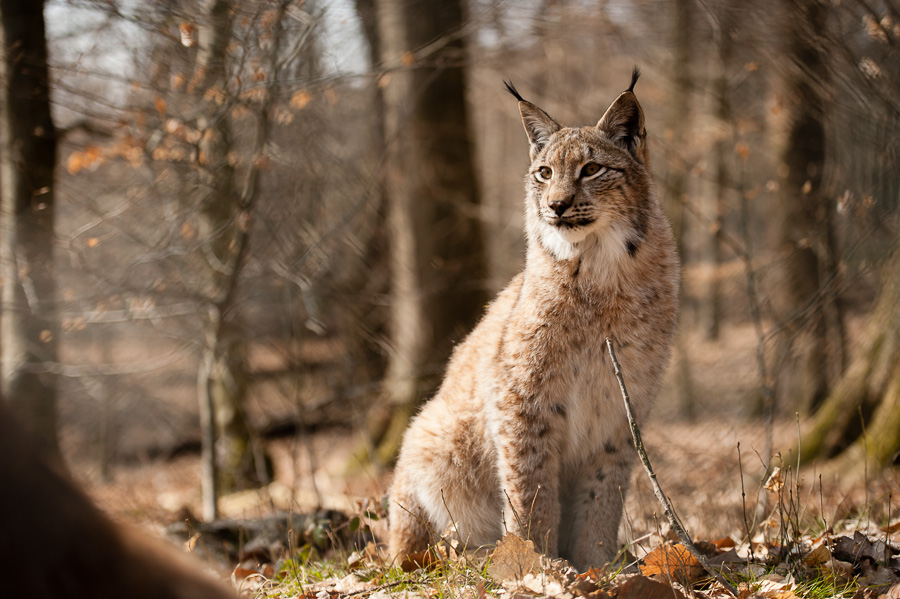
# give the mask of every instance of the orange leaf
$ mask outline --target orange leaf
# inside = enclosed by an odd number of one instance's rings
[[[259,574],[257,570],[238,566],[233,570],[232,575],[238,580],[242,580],[251,576],[255,576]]]
[[[181,237],[187,240],[193,239],[196,234],[196,230],[191,223],[186,221],[180,229],[180,233]]]
[[[66,164],[66,169],[70,174],[74,174],[83,169],[98,167],[104,161],[103,152],[97,145],[88,145],[81,151],[73,152],[68,158]]]
[[[585,572],[577,575],[577,578],[591,581],[592,582],[599,582],[605,578],[608,574],[605,570],[592,567]]]
[[[76,151],[70,154],[66,161],[66,169],[69,174],[75,174],[81,170],[84,166],[81,152]]]
[[[730,537],[723,537],[712,542],[716,547],[717,549],[721,550],[735,547],[736,545],[735,541]]]
[[[666,584],[652,580],[643,576],[636,576],[627,580],[618,590],[617,599],[685,599],[684,595],[679,591]]]
[[[290,101],[290,107],[299,110],[305,108],[309,103],[312,99],[311,94],[305,90],[299,90],[292,95]]]
[[[195,28],[194,24],[184,22],[179,25],[179,29],[182,45],[186,47],[193,47],[196,43],[194,36]]]
[[[697,560],[682,543],[674,545],[660,545],[644,558],[644,563],[640,568],[643,575],[648,576],[659,575],[667,579],[673,579],[686,583],[693,583],[703,572],[703,568]]]
[[[84,159],[88,167],[93,165],[98,162],[102,160],[102,150],[98,147],[94,145],[87,145],[83,151]]]
[[[204,95],[204,99],[208,101],[212,101],[219,105],[223,104],[225,100],[225,91],[218,87],[211,87],[205,91]]]

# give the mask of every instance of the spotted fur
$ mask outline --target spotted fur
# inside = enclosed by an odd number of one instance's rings
[[[618,97],[595,126],[563,128],[544,111],[522,98],[510,83],[506,86],[517,99],[530,146],[532,163],[525,181],[527,256],[525,269],[499,294],[473,332],[455,349],[439,392],[414,419],[405,435],[391,491],[390,551],[400,557],[423,549],[453,521],[460,539],[472,546],[494,542],[507,530],[534,540],[547,554],[564,556],[580,568],[601,565],[618,550],[617,533],[633,460],[629,430],[613,370],[604,350],[605,337],[613,336],[638,417],[645,417],[660,387],[676,325],[679,267],[671,230],[663,214],[649,172],[643,113],[633,92],[637,72],[629,89]]]

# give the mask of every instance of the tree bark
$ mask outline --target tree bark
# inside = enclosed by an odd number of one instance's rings
[[[271,108],[284,2],[271,26],[275,28],[269,49],[268,82],[257,111],[256,141],[244,184],[239,188],[231,154],[233,150],[226,63],[227,47],[234,39],[232,32],[233,13],[230,0],[213,0],[209,3],[205,21],[198,31],[198,53],[193,86],[201,100],[197,125],[202,134],[199,149],[200,182],[205,194],[200,206],[202,250],[207,269],[208,318],[205,345],[198,375],[198,388],[201,417],[205,430],[204,518],[212,520],[216,515],[216,496],[218,492],[252,487],[269,481],[269,465],[247,422],[244,406],[248,385],[246,345],[234,314],[236,290],[249,246],[250,220],[257,193],[260,166],[270,130],[269,113]]]
[[[392,412],[381,437],[378,452],[379,461],[394,459],[405,426],[416,405],[434,391],[454,343],[460,340],[477,319],[485,304],[486,259],[479,212],[480,207],[465,97],[465,47],[457,32],[464,22],[463,3],[459,0],[436,3],[423,0],[377,0],[384,80],[385,130],[389,151],[386,167],[392,281],[391,348],[385,390]]]
[[[673,76],[673,90],[668,118],[668,131],[671,135],[671,146],[680,149],[671,152],[668,168],[668,214],[675,232],[678,252],[684,264],[688,260],[684,243],[686,224],[684,203],[690,200],[687,196],[687,166],[684,161],[684,153],[679,150],[688,147],[687,136],[691,118],[691,93],[693,85],[692,69],[693,35],[692,0],[678,0],[672,4],[674,12],[671,31],[674,54],[670,72]],[[690,316],[692,306],[686,304],[682,286],[682,306],[679,316],[681,322],[675,342],[675,384],[678,401],[682,415],[688,419],[693,419],[696,414],[696,400],[685,335],[687,328],[684,323]]]
[[[370,90],[372,113],[371,146],[368,155],[372,168],[373,184],[371,190],[374,212],[360,276],[355,282],[355,289],[363,289],[364,303],[356,307],[355,312],[352,316],[355,354],[360,356],[359,362],[366,370],[365,381],[383,380],[387,364],[383,341],[387,336],[387,313],[382,300],[390,294],[389,259],[389,233],[387,229],[387,196],[383,165],[387,151],[384,95],[377,81],[373,81]],[[370,68],[374,72],[380,63],[381,43],[377,9],[375,0],[355,0],[355,5],[370,52]]]
[[[56,132],[51,118],[43,1],[1,0],[0,7],[2,60],[0,78],[4,83],[0,124],[0,195],[2,199],[2,264],[3,293],[2,314],[2,393],[23,424],[37,439],[49,456],[59,458],[56,409],[57,377],[53,368],[58,357],[59,324],[57,314],[53,249],[54,217],[54,173],[57,145]]]
[[[863,338],[861,349],[831,393],[814,416],[810,431],[803,436],[799,449],[801,461],[805,463],[818,458],[832,458],[839,456],[834,466],[838,471],[853,468],[860,472],[859,465],[865,461],[873,473],[896,461],[900,447],[900,249],[895,248],[893,255],[885,264],[880,292]]]
[[[729,80],[732,68],[734,44],[732,39],[733,31],[733,13],[735,9],[730,0],[721,0],[716,10],[717,23],[715,29],[716,54],[713,59],[715,116],[718,131],[713,149],[715,165],[715,191],[711,199],[711,212],[714,218],[705,249],[707,261],[711,271],[708,287],[699,307],[701,327],[706,338],[712,340],[719,339],[722,314],[721,267],[723,255],[722,224],[727,209],[728,197],[734,184],[730,166],[734,155],[733,149],[734,139],[731,91]]]
[[[828,321],[826,307],[834,302],[833,292],[824,285],[829,273],[824,272],[827,241],[821,233],[829,226],[831,206],[823,197],[822,185],[826,147],[825,125],[827,85],[829,80],[826,56],[818,39],[826,28],[828,7],[818,0],[792,0],[785,15],[788,67],[783,83],[783,107],[786,123],[777,171],[779,176],[779,217],[778,243],[782,259],[777,293],[772,296],[784,328],[778,353],[787,357],[781,367],[783,387],[779,395],[792,398],[796,408],[814,409],[828,393],[827,365],[830,361]]]

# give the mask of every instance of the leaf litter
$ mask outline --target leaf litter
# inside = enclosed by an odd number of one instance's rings
[[[501,599],[551,598],[556,599],[724,599],[732,596],[721,584],[710,577],[684,546],[665,535],[638,560],[626,555],[621,560],[580,574],[563,559],[551,559],[537,552],[533,542],[508,533],[491,550],[467,551],[445,534],[437,545],[398,564],[390,562],[384,546],[373,541],[343,558],[333,574],[318,581],[311,571],[312,559],[302,572],[281,565],[281,573],[262,584],[244,586],[242,596],[302,599],[341,599],[359,596],[374,599],[420,598]],[[889,537],[898,527],[889,525],[874,533],[851,532],[827,533],[815,538],[808,535],[792,540],[788,546],[755,538],[752,543],[739,543],[728,537],[695,544],[707,558],[739,591],[738,599],[785,599],[839,597],[847,599],[900,599],[900,546]]]

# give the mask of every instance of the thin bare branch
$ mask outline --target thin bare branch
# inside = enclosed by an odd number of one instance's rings
[[[617,359],[611,337],[606,337],[606,343],[623,399],[635,448],[648,475],[654,492],[662,507],[665,515],[671,526],[677,533],[683,544],[709,574],[717,580],[727,591],[737,598],[738,590],[726,580],[719,571],[714,568],[703,554],[696,548],[680,521],[671,503],[662,490],[648,458],[634,414],[632,405],[625,384],[620,365]]]

